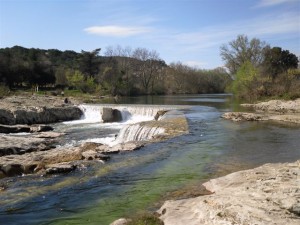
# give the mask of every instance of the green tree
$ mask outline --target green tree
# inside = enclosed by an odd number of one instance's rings
[[[238,98],[250,101],[257,99],[258,79],[258,71],[250,61],[243,63],[237,71],[235,80],[233,81],[232,88],[233,92]]]
[[[80,69],[83,74],[84,74],[85,78],[90,77],[95,77],[96,75],[99,71],[101,60],[100,62],[100,57],[98,56],[101,49],[99,48],[90,52],[84,51],[82,49],[79,61]]]
[[[298,66],[298,61],[299,63],[297,56],[287,50],[283,50],[279,47],[274,47],[266,50],[263,64],[264,72],[270,77],[274,80],[278,75],[285,72],[289,69],[296,69]]]

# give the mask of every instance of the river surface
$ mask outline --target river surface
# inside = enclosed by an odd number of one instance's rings
[[[97,162],[91,162],[89,166],[79,169],[69,174],[50,176],[42,176],[32,175],[5,179],[9,184],[9,189],[0,192],[0,224],[89,224],[106,225],[118,218],[132,215],[145,210],[155,210],[159,208],[161,203],[168,198],[172,198],[174,193],[179,190],[196,190],[203,181],[238,170],[252,168],[266,163],[289,162],[300,159],[300,127],[295,125],[269,122],[245,122],[237,123],[219,118],[221,114],[228,111],[235,111],[237,107],[232,100],[232,95],[178,95],[176,96],[160,96],[150,97],[122,98],[118,104],[135,104],[189,106],[184,109],[180,109],[188,119],[189,127],[189,134],[158,143],[151,144],[137,151],[112,155],[111,160],[105,163]],[[60,145],[75,145],[82,142],[94,140],[111,141],[122,127],[129,121],[122,123],[103,124],[92,120],[83,122],[54,124],[55,130],[67,132],[65,138],[61,140]]]

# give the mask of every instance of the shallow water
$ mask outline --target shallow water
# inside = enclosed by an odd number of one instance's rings
[[[207,179],[242,169],[252,168],[265,163],[294,161],[300,158],[300,128],[296,126],[265,122],[250,122],[236,123],[219,118],[222,112],[234,110],[236,106],[232,101],[232,97],[227,95],[195,95],[189,96],[183,95],[181,96],[165,96],[130,98],[122,99],[122,104],[146,104],[191,105],[189,109],[181,109],[188,118],[190,133],[167,141],[146,146],[138,151],[113,155],[111,161],[104,164],[99,162],[91,162],[89,166],[65,175],[40,177],[36,176],[28,176],[6,179],[9,184],[10,188],[0,193],[0,224],[108,224],[117,218],[130,215],[142,210],[157,208],[166,195],[178,189],[187,189],[198,186]],[[117,124],[103,125],[91,123],[89,124],[59,124],[55,125],[58,130],[68,132],[66,137],[61,144],[65,144],[93,138],[112,136],[121,128]]]

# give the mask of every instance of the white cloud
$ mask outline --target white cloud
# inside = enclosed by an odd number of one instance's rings
[[[124,37],[133,36],[138,34],[150,32],[152,30],[151,29],[147,27],[131,26],[116,26],[110,25],[108,26],[95,26],[89,27],[84,29],[84,31],[90,34],[93,34],[101,36]]]
[[[271,7],[277,5],[293,2],[297,2],[299,0],[260,0],[260,2],[255,6],[256,8],[265,7]]]

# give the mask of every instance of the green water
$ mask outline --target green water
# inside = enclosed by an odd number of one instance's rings
[[[293,161],[300,158],[300,127],[266,122],[261,123],[253,122],[234,123],[220,118],[222,112],[231,110],[235,107],[230,96],[218,95],[200,95],[196,96],[169,96],[163,97],[157,96],[147,100],[150,104],[173,104],[192,105],[193,107],[183,111],[188,119],[190,133],[161,143],[150,144],[138,151],[113,155],[111,161],[104,164],[93,162],[88,167],[66,175],[42,177],[36,176],[29,176],[6,179],[10,187],[5,191],[0,193],[0,221],[6,224],[97,224],[106,225],[118,218],[133,215],[145,210],[156,210],[165,199],[172,196],[173,192],[179,190],[197,190],[201,183],[211,178],[242,169],[248,169],[269,162],[280,162]],[[145,103],[145,99],[141,98],[127,99],[125,103]],[[89,128],[85,132],[96,133]]]

